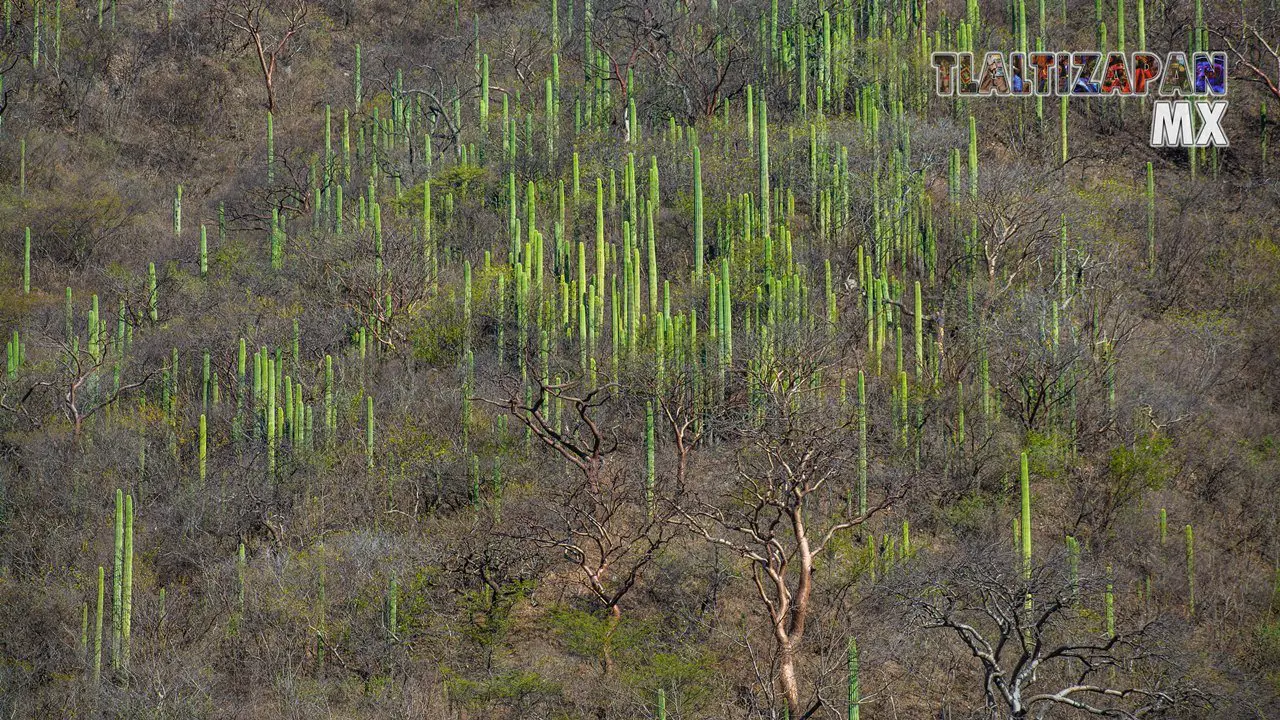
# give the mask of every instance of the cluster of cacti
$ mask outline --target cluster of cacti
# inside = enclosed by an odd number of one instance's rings
[[[129,667],[131,627],[132,623],[134,542],[134,507],[132,495],[124,495],[123,490],[117,489],[113,516],[114,534],[114,559],[112,564],[110,670],[126,684]],[[88,602],[82,608],[81,650],[88,653],[85,666],[95,685],[101,681],[105,603],[105,568],[99,564],[97,568],[92,643],[88,638]]]
[[[25,350],[24,345],[20,338],[19,330],[14,330],[11,338],[7,343],[6,350],[7,376],[11,379],[16,378],[21,367],[22,367]]]
[[[861,704],[860,671],[860,663],[856,641],[852,636],[848,641],[847,660],[847,701],[848,709],[847,716],[848,720],[859,720]]]

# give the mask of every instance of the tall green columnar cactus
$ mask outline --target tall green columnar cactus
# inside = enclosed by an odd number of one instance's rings
[[[147,300],[148,306],[148,316],[151,322],[158,322],[158,291],[156,270],[154,262],[148,263],[148,296]]]
[[[353,79],[354,85],[354,97],[355,105],[357,109],[362,105],[363,99],[362,77],[361,73],[362,57],[361,45],[357,43],[355,46],[355,51]]]
[[[915,365],[916,378],[918,382],[923,382],[925,364],[923,338],[923,317],[921,283],[917,280],[914,284],[914,327]]]
[[[31,270],[31,231],[30,227],[26,227],[24,237],[24,256],[23,265],[22,288],[24,294],[29,294],[30,290]]]
[[[96,607],[92,656],[92,673],[93,683],[96,687],[100,683],[102,663],[102,646],[103,624],[105,592],[105,568],[100,565],[97,572],[97,584]]]
[[[867,478],[868,442],[867,404],[864,372],[860,370],[858,374],[858,423],[859,443],[857,501],[858,516],[865,516],[867,512]]]
[[[1022,569],[1024,580],[1030,581],[1032,562],[1031,511],[1031,495],[1029,481],[1029,465],[1027,453],[1025,451],[1021,454],[1020,471],[1021,503],[1021,523],[1020,528]]]
[[[169,366],[171,370],[169,374],[169,378],[170,382],[168,388],[169,396],[169,401],[167,407],[169,418],[171,424],[176,422],[180,375],[179,371],[180,370],[178,348],[172,348]]]
[[[277,431],[276,412],[277,384],[274,359],[266,358],[266,375],[264,382],[266,393],[265,403],[263,408],[265,424],[267,445],[266,451],[267,479],[269,483],[274,480],[276,472]]]
[[[1017,7],[1017,15],[1015,19],[1017,27],[1017,46],[1019,51],[1026,53],[1028,48],[1028,36],[1026,16],[1026,5],[1025,0],[1018,0]]]
[[[343,188],[341,184],[335,184],[334,191],[334,214],[333,223],[334,233],[340,236],[344,234],[343,213]]]
[[[91,306],[88,314],[87,323],[88,337],[87,350],[90,360],[96,363],[102,359],[102,340],[101,336],[103,326],[99,319],[99,306],[98,297],[95,293],[91,298]]]
[[[770,208],[770,190],[768,138],[767,103],[762,97],[759,102],[759,153],[759,214],[762,234],[766,237],[771,234]]]
[[[828,258],[824,260],[824,285],[826,300],[826,316],[829,336],[834,335],[838,325],[838,320],[837,299],[834,291],[832,265],[830,259]],[[842,387],[844,382],[842,378]]]
[[[641,138],[636,102],[634,97],[628,99],[627,108],[627,122],[628,140],[632,143],[639,143]],[[630,82],[628,85],[629,91],[632,86]]]
[[[344,108],[343,113],[343,121],[341,139],[343,151],[343,181],[348,183],[351,182],[352,161],[350,127],[350,113],[349,109]],[[428,151],[427,156],[427,163],[430,167],[430,154]],[[429,141],[430,136],[428,133],[427,137]]]
[[[183,186],[177,184],[173,204],[173,224],[175,236],[181,236],[182,220],[182,204]]]
[[[366,464],[368,469],[372,470],[374,466],[374,409],[372,396],[367,396],[366,424]]]
[[[1195,0],[1194,25],[1195,34],[1194,35],[1194,50],[1199,51],[1208,51],[1208,31],[1205,26],[1202,0]]]
[[[206,479],[207,469],[207,422],[205,414],[201,414],[199,418],[198,435],[198,477],[201,484],[203,485]]]
[[[466,350],[463,359],[459,422],[463,449],[467,450],[470,446],[470,434],[472,410],[472,400],[475,385],[474,354],[471,350]],[[544,332],[543,337],[543,377],[546,378],[546,368],[547,338]],[[368,432],[372,433],[372,424]]]
[[[851,637],[848,642],[847,655],[847,681],[848,709],[847,716],[848,720],[860,720],[860,664],[858,651],[855,639]]]
[[[1117,6],[1117,23],[1116,28],[1117,34],[1116,39],[1117,41],[1116,50],[1123,53],[1126,49],[1125,44],[1125,7],[1124,0],[1116,0]]]
[[[122,584],[122,607],[121,614],[122,618],[121,637],[121,671],[127,674],[129,669],[132,603],[133,569],[134,523],[134,512],[132,494],[124,495],[123,575]]]
[[[1155,223],[1154,175],[1152,162],[1147,161],[1146,168],[1147,251],[1148,273],[1154,274],[1156,264]]]
[[[488,123],[490,104],[490,64],[489,55],[486,53],[481,55],[480,97],[479,104],[479,116],[481,127],[482,136],[487,136]]]
[[[374,237],[375,270],[378,276],[382,276],[384,267],[383,260],[383,240],[381,210],[381,205],[375,202],[369,204],[369,210],[373,221]]]
[[[647,402],[646,406],[645,435],[646,467],[645,495],[647,516],[652,518],[654,513],[656,476],[655,447],[655,432],[654,409],[652,402]]]
[[[664,689],[658,687],[657,694],[657,705],[656,716],[657,720],[666,720],[666,701]]]
[[[658,290],[658,273],[656,243],[656,235],[654,229],[654,216],[656,212],[656,203],[645,201],[647,234],[646,249],[648,264],[647,270],[649,293],[649,314],[651,322],[657,315],[659,305]]]
[[[971,197],[976,199],[978,191],[978,147],[976,127],[976,118],[970,114],[969,121],[968,150],[969,188]]]
[[[1068,579],[1070,591],[1074,599],[1078,602],[1080,550],[1079,544],[1075,537],[1071,536],[1066,537],[1068,572]]]
[[[910,438],[909,405],[909,391],[907,373],[901,370],[898,374],[898,420],[900,431],[900,443],[903,450],[908,449]]]
[[[464,260],[463,269],[463,325],[462,330],[463,349],[464,353],[471,350],[471,329],[473,296],[471,264],[469,260]]]
[[[695,145],[693,149],[693,155],[694,229],[694,273],[696,278],[701,278],[703,274],[704,258],[704,219],[702,173],[700,151],[699,147]]]
[[[208,252],[207,229],[203,222],[200,226],[199,265],[200,277],[206,279],[208,271]]]
[[[1138,47],[1139,51],[1146,51],[1146,35],[1145,12],[1145,0],[1136,0],[1137,29],[1138,37]]]
[[[1106,51],[1105,24],[1103,17],[1103,5],[1102,0],[1094,0],[1095,6],[1095,17],[1094,21],[1096,38],[1095,45],[1098,50],[1102,52]]]
[[[544,84],[544,124],[545,130],[548,168],[550,168],[554,158],[554,139],[557,126],[555,110],[554,89],[553,78],[547,77]]]
[[[18,330],[14,330],[11,339],[8,341],[6,350],[7,376],[11,379],[16,378],[18,371],[21,367],[23,359],[24,349]]]
[[[284,231],[281,226],[281,220],[278,208],[272,208],[272,215],[270,233],[270,249],[271,267],[278,270],[282,267]]]
[[[124,506],[123,493],[122,489],[117,489],[115,501],[114,532],[115,539],[114,546],[112,619],[112,650],[111,667],[113,671],[119,671],[121,665],[122,613],[124,550]]]
[[[42,13],[42,0],[33,0],[33,26],[31,48],[31,62],[33,72],[38,69],[39,65],[41,37],[40,21]]]
[[[1162,507],[1159,514],[1159,542],[1162,547],[1166,544],[1167,536],[1167,513],[1166,509]]]
[[[1195,578],[1194,571],[1195,567],[1194,548],[1194,541],[1192,525],[1188,524],[1185,527],[1186,565],[1187,569],[1188,601],[1187,606],[1188,616],[1194,618],[1195,610]]]
[[[468,473],[471,503],[473,508],[478,508],[481,500],[481,487],[479,464],[479,457],[475,454],[471,452]]]
[[[721,256],[721,278],[719,286],[721,307],[718,316],[721,326],[719,331],[721,355],[721,368],[727,369],[732,367],[733,347],[733,316],[729,260],[728,256]]]
[[[247,344],[245,338],[241,337],[237,348],[236,403],[232,432],[234,439],[237,443],[243,439],[243,429],[244,395],[247,365]]]
[[[1060,97],[1060,150],[1061,164],[1065,165],[1068,160],[1068,96],[1064,95]]]
[[[797,73],[798,96],[801,116],[808,117],[808,62],[807,41],[804,23],[798,23],[795,29],[796,36],[793,40],[796,46],[797,64],[795,62]]]
[[[595,205],[596,219],[595,228],[596,232],[595,253],[595,286],[597,297],[597,312],[599,316],[596,320],[597,324],[602,324],[605,304],[605,266],[606,262],[605,251],[605,223],[604,219],[605,205],[603,183],[603,177],[596,177],[596,200]]]
[[[332,447],[336,434],[336,407],[334,403],[334,378],[333,363],[331,355],[326,354],[325,359],[324,384],[324,395],[326,438],[326,443]]]
[[[324,202],[330,213],[332,209],[329,183],[333,180],[334,158],[332,134],[332,113],[330,104],[326,103],[324,114],[324,153],[322,166],[323,174],[323,179],[322,183],[325,187]]]

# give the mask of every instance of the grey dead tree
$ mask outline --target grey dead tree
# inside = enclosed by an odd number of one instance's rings
[[[1178,675],[1162,645],[1157,619],[1117,625],[1105,606],[1107,579],[1099,576],[1072,576],[1063,558],[1034,567],[1028,580],[1010,553],[988,548],[961,562],[938,562],[922,573],[930,577],[912,590],[908,601],[921,628],[949,632],[981,667],[985,715],[992,720],[1059,717],[1065,712],[1101,717],[1132,719],[1165,716],[1204,700],[1204,695]]]

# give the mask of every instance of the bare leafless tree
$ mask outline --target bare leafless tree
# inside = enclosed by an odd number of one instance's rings
[[[104,370],[118,361],[118,357],[114,359],[104,351],[90,352],[62,343],[62,362],[56,378],[36,381],[11,405],[4,394],[0,394],[0,409],[25,417],[37,427],[41,425],[38,416],[31,413],[27,405],[39,390],[53,390],[58,396],[57,405],[72,427],[76,438],[81,435],[85,421],[100,411],[110,407],[128,392],[143,386],[156,374],[150,370],[139,380],[122,384],[117,382],[110,387],[105,387]]]
[[[1051,564],[1034,566],[1028,578],[1010,554],[986,547],[969,560],[935,563],[927,569],[929,579],[911,591],[910,604],[922,628],[949,630],[981,667],[986,718],[1041,719],[1068,708],[1094,716],[1132,719],[1159,716],[1176,709],[1186,709],[1204,695],[1175,674],[1160,649],[1154,620],[1139,621],[1126,628],[1099,620],[1107,614],[1090,599],[1103,600],[1106,580],[1096,575],[1072,576],[1061,557]]]
[[[713,13],[709,7],[664,0],[619,0],[594,6],[592,43],[606,65],[605,79],[616,86],[621,96],[627,97],[632,73],[642,67],[653,72],[689,121],[714,115],[726,98],[740,91],[745,84],[745,70],[750,65],[751,27],[729,9]],[[629,118],[623,117],[624,131],[630,135]]]
[[[504,408],[530,431],[537,441],[570,463],[577,471],[577,477],[567,481],[560,476],[549,480],[541,490],[539,514],[528,518],[525,528],[511,533],[540,547],[559,550],[576,569],[583,586],[608,619],[602,650],[602,668],[605,673],[613,672],[612,638],[621,619],[623,598],[635,587],[641,576],[679,529],[672,521],[675,505],[657,488],[655,496],[632,476],[609,461],[618,448],[618,441],[602,426],[597,414],[609,403],[616,388],[610,384],[574,395],[576,383],[546,384],[538,380],[528,403],[513,393],[508,401],[483,401]],[[558,405],[564,413],[551,411]]]
[[[1261,14],[1252,18],[1245,16],[1243,2],[1240,8],[1241,14],[1229,21],[1218,24],[1210,30],[1227,48],[1235,64],[1243,69],[1243,79],[1262,85],[1275,98],[1280,101],[1280,30],[1273,10],[1270,21]]]
[[[290,49],[290,42],[294,36],[307,26],[308,4],[303,0],[293,0],[287,9],[276,11],[271,0],[224,0],[214,7],[216,14],[247,37],[244,47],[252,47],[259,62],[267,98],[267,109],[272,112],[276,110],[275,75],[278,62]],[[272,29],[271,25],[279,25],[279,29]]]
[[[1050,209],[1055,206],[1048,202],[1054,193],[1051,176],[1015,165],[1000,165],[980,175],[979,194],[967,203],[977,222],[979,237],[974,239],[974,252],[982,264],[988,283],[986,302],[988,306],[1006,293],[1031,272],[1044,245],[1055,237],[1061,223],[1061,216]]]

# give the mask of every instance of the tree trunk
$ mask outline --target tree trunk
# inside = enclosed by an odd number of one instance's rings
[[[609,608],[610,614],[605,634],[603,640],[603,647],[602,651],[603,659],[603,675],[611,675],[613,671],[614,665],[612,653],[612,640],[615,632],[620,621],[620,607],[616,604]]]
[[[792,643],[788,640],[780,643],[779,652],[779,678],[791,720],[798,720],[801,714],[800,701],[800,692],[795,667],[795,655]]]

